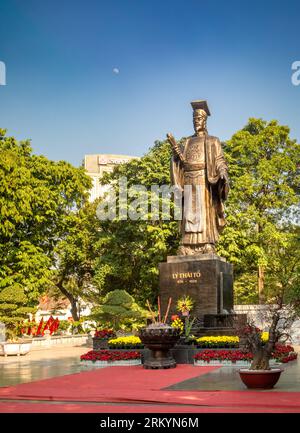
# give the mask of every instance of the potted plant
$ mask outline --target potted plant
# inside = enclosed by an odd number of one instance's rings
[[[144,368],[149,369],[153,369],[176,368],[176,362],[169,350],[173,347],[180,337],[180,329],[171,326],[166,323],[171,303],[171,299],[170,297],[166,313],[163,320],[161,317],[160,300],[158,297],[158,319],[157,321],[156,316],[152,310],[148,300],[147,304],[152,317],[152,323],[139,331],[139,336],[142,342],[150,351],[150,357],[144,361]]]
[[[270,368],[270,359],[275,349],[276,344],[283,336],[288,337],[287,330],[293,320],[293,313],[287,308],[284,310],[282,305],[271,305],[269,312],[270,320],[269,337],[267,341],[264,341],[261,337],[261,330],[256,327],[251,321],[242,329],[238,329],[238,334],[244,338],[245,344],[245,348],[253,353],[253,359],[249,368],[239,370],[240,378],[247,387],[253,389],[272,389],[279,379],[283,369],[281,368]]]
[[[177,304],[177,309],[181,314],[183,318],[184,324],[184,330],[183,334],[182,341],[185,344],[190,344],[193,342],[193,338],[190,338],[190,336],[191,330],[196,318],[195,317],[191,319],[190,314],[191,310],[193,309],[194,303],[194,302],[190,296],[186,295],[178,299]]]
[[[115,331],[114,333],[113,329],[105,328],[99,329],[98,327],[95,332],[92,341],[93,339],[93,350],[97,350],[106,349],[108,348],[108,341],[116,336]]]
[[[122,329],[123,323],[129,320],[143,320],[149,316],[149,313],[138,305],[130,294],[124,290],[114,290],[106,294],[107,295],[101,300],[101,304],[94,307],[90,315],[90,319],[103,323],[109,323],[110,327],[114,329],[116,333]]]

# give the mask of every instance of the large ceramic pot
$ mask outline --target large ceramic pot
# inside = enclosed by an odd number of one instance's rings
[[[180,330],[176,328],[167,325],[160,327],[153,327],[151,324],[149,327],[141,329],[139,333],[139,336],[143,344],[151,351],[149,359],[146,359],[144,363],[144,368],[149,369],[153,369],[176,368],[176,362],[171,354],[170,349],[173,347],[180,337]]]
[[[239,372],[241,379],[246,386],[251,389],[269,389],[273,388],[278,381],[283,369],[277,368],[267,370],[260,370],[240,369]]]

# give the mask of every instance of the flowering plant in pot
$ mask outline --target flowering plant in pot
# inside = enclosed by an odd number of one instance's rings
[[[111,329],[100,329],[95,331],[94,336],[95,338],[106,339],[110,339],[114,337],[115,337],[115,332]]]
[[[194,340],[193,336],[191,339],[191,330],[196,318],[195,317],[191,318],[190,313],[193,308],[194,304],[194,301],[190,296],[186,295],[178,299],[176,307],[182,317],[180,320],[184,323],[184,328],[183,335],[180,339],[186,344],[191,344]]]
[[[267,341],[261,338],[262,331],[254,325],[253,322],[249,322],[244,328],[238,330],[238,334],[243,337],[246,345],[245,349],[253,353],[253,358],[249,369],[240,369],[239,373],[242,380],[248,388],[267,389],[272,388],[277,382],[283,370],[282,368],[270,368],[270,360],[274,352],[278,346],[277,342],[284,337],[288,338],[287,330],[293,321],[293,312],[286,307],[284,310],[282,305],[272,305],[267,313],[269,315],[270,319],[269,337]]]
[[[96,330],[95,331],[93,338],[93,349],[96,350],[103,349],[107,349],[108,347],[108,343],[109,339],[114,338],[116,335],[113,329],[98,326]]]

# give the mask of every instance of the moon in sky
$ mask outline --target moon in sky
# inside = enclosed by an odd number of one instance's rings
[[[120,70],[117,68],[113,68],[113,73],[115,74],[119,74]]]

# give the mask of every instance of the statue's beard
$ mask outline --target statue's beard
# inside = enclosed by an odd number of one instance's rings
[[[203,125],[199,125],[195,126],[195,133],[198,134],[198,133],[206,131],[206,124],[201,124]]]

